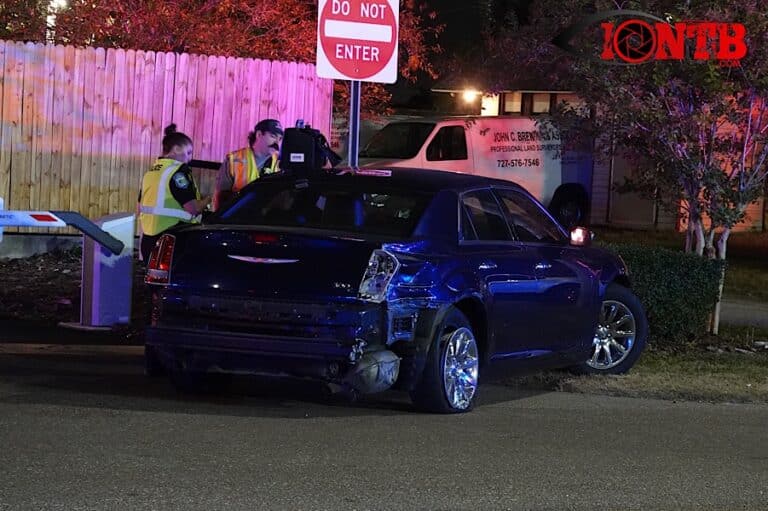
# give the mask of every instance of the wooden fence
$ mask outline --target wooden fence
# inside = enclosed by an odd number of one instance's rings
[[[5,209],[28,210],[74,210],[92,219],[111,213],[135,210],[141,176],[160,153],[164,126],[173,122],[194,140],[195,159],[221,161],[226,152],[247,145],[247,134],[261,118],[276,118],[289,127],[299,118],[330,136],[333,82],[316,77],[314,65],[250,59],[115,49],[86,48],[0,41],[0,197],[5,198]],[[212,180],[208,177],[200,188],[209,193]]]

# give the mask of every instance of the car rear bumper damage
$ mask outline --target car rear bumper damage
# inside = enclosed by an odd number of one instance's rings
[[[364,393],[380,392],[389,388],[398,380],[402,356],[397,347],[412,343],[419,313],[416,308],[400,305],[388,308],[386,304],[352,303],[305,304],[242,300],[223,301],[200,297],[182,299],[167,293],[155,302],[154,324],[146,331],[146,345],[151,346],[166,369],[175,370],[313,378]]]
[[[146,344],[152,347],[166,369],[177,370],[311,378],[338,384],[362,393],[371,393],[385,390],[393,385],[398,375],[400,358],[392,352],[384,349],[368,350],[366,342],[359,340],[351,344],[315,339],[293,339],[260,337],[240,334],[219,334],[213,339],[206,333],[153,327],[147,330]]]

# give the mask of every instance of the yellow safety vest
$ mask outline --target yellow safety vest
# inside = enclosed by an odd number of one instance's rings
[[[180,222],[199,223],[199,218],[189,214],[173,196],[170,187],[171,178],[181,166],[181,162],[167,158],[159,158],[150,170],[143,176],[139,218],[143,233],[150,235],[156,235],[161,233]],[[199,190],[195,185],[197,199],[201,199]]]
[[[248,184],[260,177],[261,173],[257,166],[253,152],[249,146],[227,154],[229,165],[229,170],[234,182],[232,192],[238,192]],[[279,171],[278,165],[278,156],[273,154],[269,165],[264,165],[263,172],[266,174],[274,173]]]

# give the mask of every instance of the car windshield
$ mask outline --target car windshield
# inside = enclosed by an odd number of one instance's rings
[[[435,127],[435,123],[413,122],[398,122],[387,125],[374,135],[363,150],[359,153],[359,157],[372,158],[406,159],[415,157],[429,135]]]
[[[372,234],[402,238],[410,237],[432,198],[433,194],[388,188],[382,179],[361,179],[350,176],[341,176],[330,180],[260,180],[245,190],[242,196],[216,217],[212,222],[228,224],[315,228]]]

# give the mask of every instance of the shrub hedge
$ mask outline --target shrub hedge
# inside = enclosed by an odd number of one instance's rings
[[[694,255],[663,248],[637,245],[605,244],[604,246],[619,254],[624,260],[629,270],[633,290],[645,306],[649,321],[650,342],[660,347],[670,347],[679,342],[692,339],[706,331],[709,317],[717,300],[721,275],[725,261],[712,260]]]

